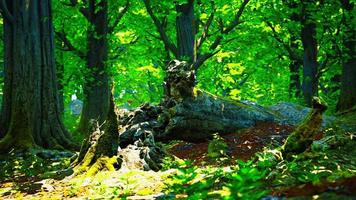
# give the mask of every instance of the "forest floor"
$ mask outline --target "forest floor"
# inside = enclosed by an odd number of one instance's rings
[[[66,176],[67,172],[65,169],[69,166],[69,158],[71,154],[67,152],[56,152],[54,156],[46,156],[46,152],[42,154],[13,154],[5,159],[0,159],[0,199],[126,199],[158,199],[179,197],[166,192],[168,185],[167,180],[171,179],[179,168],[166,167],[159,172],[122,169],[114,172],[101,172],[92,177],[76,177]],[[344,138],[351,138],[351,142],[340,147],[318,152],[318,151],[307,153],[292,161],[283,161],[271,167],[269,174],[273,174],[273,181],[266,184],[268,188],[268,195],[263,199],[282,199],[286,197],[300,199],[356,199],[356,152],[354,147],[356,143],[354,138],[356,133],[348,132]],[[261,123],[253,127],[223,136],[222,139],[227,146],[226,151],[218,158],[209,155],[209,142],[196,144],[184,142],[175,142],[167,146],[167,151],[182,160],[192,160],[192,165],[200,169],[211,168],[225,168],[236,165],[236,160],[248,161],[251,159],[256,160],[255,154],[259,152],[266,152],[282,144],[286,137],[293,131],[294,127],[267,123]],[[328,136],[328,130],[324,130],[314,139],[317,141]],[[268,168],[268,164],[264,167]]]

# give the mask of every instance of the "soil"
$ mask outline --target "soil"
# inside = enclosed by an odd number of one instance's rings
[[[254,127],[242,130],[236,133],[227,134],[222,136],[225,142],[228,146],[227,156],[228,156],[231,163],[224,163],[227,165],[233,164],[237,159],[241,160],[246,161],[250,159],[258,152],[262,151],[265,146],[272,145],[281,145],[288,136],[294,129],[292,126],[280,125],[272,123],[258,123]],[[193,143],[181,142],[171,147],[168,151],[172,154],[176,156],[181,159],[188,159],[193,161],[193,164],[200,166],[208,164],[212,164],[217,163],[213,160],[212,160],[207,156],[209,141],[201,143]]]

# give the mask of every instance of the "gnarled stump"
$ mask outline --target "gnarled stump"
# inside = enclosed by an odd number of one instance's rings
[[[296,129],[287,139],[285,143],[282,148],[282,153],[285,158],[289,158],[293,155],[301,153],[308,149],[312,143],[314,137],[320,130],[322,122],[322,114],[327,110],[327,106],[321,103],[320,99],[314,97],[312,103],[313,109],[305,119],[305,121],[299,125]]]
[[[80,174],[86,172],[90,174],[94,174],[101,170],[113,170],[120,167],[121,163],[121,159],[117,155],[116,157],[119,143],[118,128],[118,124],[116,110],[113,99],[111,96],[110,105],[110,109],[107,116],[106,120],[101,126],[96,120],[91,120],[89,129],[91,133],[88,138],[84,140],[78,157],[71,165],[74,166],[74,170],[76,174]]]

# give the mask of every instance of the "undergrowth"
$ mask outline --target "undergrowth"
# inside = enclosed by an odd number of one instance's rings
[[[272,147],[267,148],[262,152],[256,154],[254,158],[247,162],[237,161],[234,165],[225,167],[221,165],[208,166],[202,167],[194,166],[193,162],[172,157],[167,157],[160,172],[146,172],[138,170],[125,170],[110,172],[100,172],[94,176],[83,176],[71,178],[64,183],[54,182],[53,184],[61,190],[57,192],[58,198],[64,198],[79,197],[124,199],[129,196],[136,195],[149,195],[165,193],[162,198],[169,199],[186,199],[190,200],[201,199],[249,199],[259,199],[273,192],[309,183],[315,185],[325,182],[334,182],[347,178],[356,176],[356,151],[354,147],[356,143],[354,135],[335,128],[326,129],[323,139],[314,142],[310,149],[290,160],[284,160],[278,148]],[[8,157],[0,159],[0,181],[11,180],[15,181],[16,177],[29,177],[52,178],[56,173],[51,173],[65,169],[69,166],[69,155],[62,155],[62,153],[43,150],[29,153],[13,152]],[[224,142],[217,137],[210,149],[210,155],[214,150],[219,152],[210,157],[217,162],[222,162],[220,157],[226,158]],[[44,197],[51,194],[43,193]]]

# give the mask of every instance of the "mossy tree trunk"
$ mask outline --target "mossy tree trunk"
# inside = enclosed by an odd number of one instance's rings
[[[115,168],[119,168],[121,164],[121,160],[116,156],[118,152],[119,143],[118,122],[117,110],[115,106],[113,98],[111,94],[111,98],[109,106],[109,111],[104,121],[101,125],[97,120],[91,120],[90,123],[88,137],[84,140],[78,157],[72,164],[75,168],[74,167],[76,175],[84,173],[94,174],[101,170],[114,170]]]
[[[29,1],[15,0],[6,0],[1,5],[1,9],[4,20],[5,56],[5,78],[4,97],[2,115],[2,126],[7,135],[0,142],[0,152],[6,152],[13,148],[29,148],[37,145],[46,148],[51,148],[74,147],[69,139],[70,135],[66,130],[61,120],[60,112],[58,102],[58,96],[56,70],[54,56],[53,28],[52,23],[51,4],[51,0],[33,0]]]
[[[311,145],[316,134],[319,133],[322,123],[322,116],[328,107],[321,103],[321,102],[318,98],[314,97],[312,103],[312,110],[309,114],[305,119],[304,122],[299,125],[296,129],[287,139],[285,143],[282,148],[282,152],[284,156],[288,159],[292,157],[292,155],[296,155],[302,153],[308,149]]]
[[[195,28],[196,22],[195,23],[194,5],[193,1],[188,1],[188,3],[182,4],[177,4],[176,7],[177,16],[176,19],[176,32],[177,38],[178,58],[176,59],[183,60],[187,61],[191,63],[195,62],[196,57],[195,43],[195,36],[196,32]]]

